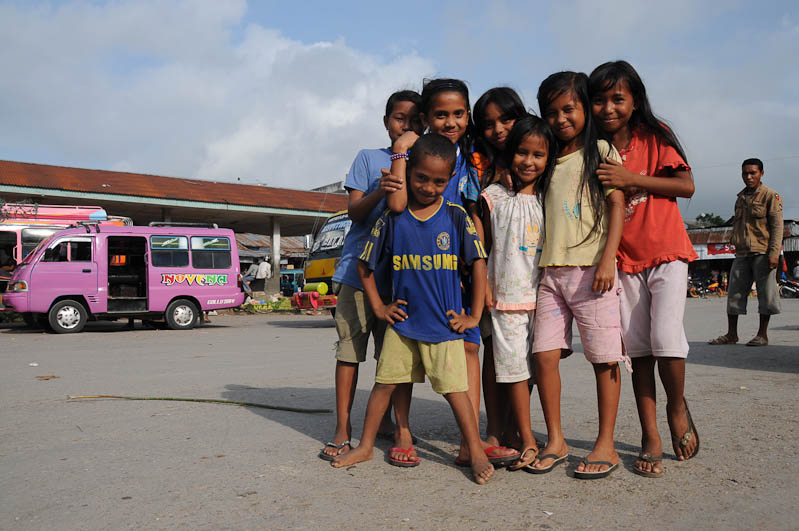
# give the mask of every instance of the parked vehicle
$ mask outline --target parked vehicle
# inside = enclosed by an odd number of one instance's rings
[[[780,297],[785,298],[799,298],[799,282],[793,280],[785,279],[778,279]]]
[[[335,292],[315,302],[315,306],[303,298],[298,298],[296,305],[302,309],[313,309],[326,308],[334,312],[337,299],[336,295],[337,291],[333,285],[332,278],[340,259],[345,239],[350,229],[352,223],[346,210],[331,215],[324,224],[315,238],[304,267],[304,280],[305,284],[323,282]]]
[[[712,279],[703,280],[698,278],[697,280],[689,281],[688,295],[695,298],[698,297],[704,298],[710,295],[719,297],[723,297],[725,293],[718,280]]]
[[[201,312],[240,306],[244,301],[237,248],[233,231],[212,226],[101,226],[95,223],[56,232],[27,255],[13,275],[2,299],[9,308],[22,314],[27,323],[46,322],[57,333],[81,332],[88,320],[111,320],[121,318],[137,318],[145,320],[164,319],[171,329],[190,329],[201,323]]]
[[[29,203],[6,203],[0,209],[0,271],[12,271],[42,241],[58,231],[78,223],[92,222],[108,225],[128,226],[133,224],[130,218],[118,216],[109,216],[104,209],[98,206],[41,205]],[[0,275],[0,294],[5,290],[7,279]]]

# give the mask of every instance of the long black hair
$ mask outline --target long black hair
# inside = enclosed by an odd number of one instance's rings
[[[496,148],[485,139],[484,134],[486,127],[486,110],[488,105],[493,103],[499,108],[502,118],[516,120],[527,115],[528,113],[520,97],[516,91],[508,87],[496,87],[488,90],[475,102],[472,118],[476,137],[474,147],[475,151],[480,153],[486,157],[488,166],[483,175],[482,187],[492,180],[495,168],[494,162],[501,155]]]
[[[645,127],[666,143],[671,145],[687,163],[685,153],[676,135],[665,125],[663,120],[656,116],[652,111],[643,82],[635,69],[627,61],[619,60],[617,61],[607,62],[595,68],[589,78],[589,94],[594,95],[607,91],[621,82],[626,82],[634,101],[635,108],[628,123],[631,131],[640,126]]]
[[[466,106],[467,111],[471,112],[468,88],[464,81],[456,79],[439,78],[424,80],[421,95],[421,101],[420,110],[422,114],[426,115],[430,112],[433,102],[435,96],[443,92],[458,92],[463,96]],[[466,162],[468,167],[472,167],[472,163],[470,154],[474,143],[474,127],[470,118],[467,124],[466,130],[457,143],[462,157]]]
[[[554,168],[557,155],[557,141],[549,125],[542,119],[533,115],[526,115],[516,120],[508,138],[505,149],[502,155],[505,163],[511,170],[511,176],[516,190],[520,190],[521,182],[512,170],[512,160],[520,145],[528,135],[536,136],[544,139],[547,144],[547,160],[545,170],[537,179],[534,188],[537,196],[543,188],[543,182],[549,180]]]
[[[582,105],[585,118],[585,125],[581,134],[583,143],[583,167],[577,200],[581,205],[584,193],[588,193],[589,199],[594,215],[594,222],[590,232],[581,243],[585,242],[595,233],[599,232],[605,213],[605,196],[603,186],[596,173],[600,165],[603,161],[597,145],[598,137],[598,130],[592,115],[588,87],[588,76],[583,73],[565,71],[552,74],[541,83],[537,94],[537,98],[541,115],[546,118],[548,109],[552,102],[563,94],[571,93]],[[547,193],[551,179],[551,174],[541,185],[541,198],[543,203]],[[579,216],[583,215],[582,208]]]

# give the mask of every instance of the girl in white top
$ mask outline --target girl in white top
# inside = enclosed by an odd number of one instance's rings
[[[516,121],[508,138],[505,154],[516,192],[512,192],[500,184],[492,184],[481,193],[485,205],[483,211],[486,242],[491,246],[488,265],[489,291],[487,297],[491,313],[494,343],[494,364],[497,384],[505,386],[522,441],[520,458],[508,469],[515,470],[531,464],[539,452],[531,430],[530,409],[530,387],[528,383],[532,376],[532,345],[539,271],[538,266],[544,229],[544,212],[535,189],[540,177],[551,174],[554,163],[555,138],[551,130],[543,120],[534,116],[526,116]]]

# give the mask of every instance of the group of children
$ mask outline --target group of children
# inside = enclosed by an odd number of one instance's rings
[[[496,465],[538,474],[548,473],[570,454],[561,427],[559,362],[572,351],[572,320],[576,320],[586,358],[592,364],[597,386],[599,429],[594,448],[575,469],[575,478],[604,478],[618,468],[620,459],[614,448],[614,431],[620,393],[620,361],[630,370],[642,429],[641,452],[632,470],[641,475],[656,478],[664,473],[655,404],[655,365],[667,395],[666,411],[675,453],[680,461],[696,456],[700,442],[683,394],[688,346],[682,326],[688,262],[696,258],[682,221],[675,197],[691,197],[695,185],[677,137],[652,113],[643,83],[631,64],[619,61],[602,64],[591,73],[558,72],[543,81],[537,95],[541,118],[529,113],[516,92],[505,87],[492,88],[477,100],[472,114],[466,83],[448,78],[426,81],[421,94],[404,90],[389,97],[384,122],[392,144],[388,149],[360,151],[348,175],[349,213],[353,223],[333,280],[341,286],[337,305],[336,390],[337,422],[334,438],[318,454],[338,468],[371,459],[376,437],[393,440],[388,459],[392,465],[410,467],[420,464],[409,422],[412,385],[427,378],[452,408],[463,438],[455,464],[471,467],[477,484],[488,482]],[[374,336],[377,371],[359,446],[352,448],[350,415],[360,363],[365,361],[369,335]],[[549,439],[540,450],[531,430],[530,393],[537,383]],[[485,440],[478,434],[481,378],[488,422]],[[482,370],[477,356],[481,338],[485,348]]]

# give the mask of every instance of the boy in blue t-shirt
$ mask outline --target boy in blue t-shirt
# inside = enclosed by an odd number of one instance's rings
[[[344,467],[372,458],[375,438],[382,418],[396,389],[422,382],[427,374],[435,391],[444,396],[452,408],[463,436],[469,447],[474,478],[478,484],[485,484],[493,474],[493,467],[484,452],[477,425],[467,393],[468,383],[463,339],[465,330],[477,327],[480,318],[465,314],[461,293],[459,267],[470,266],[475,286],[471,303],[476,316],[482,315],[486,277],[485,252],[471,220],[463,208],[444,200],[442,196],[453,173],[456,159],[455,145],[441,135],[429,134],[420,138],[411,148],[407,163],[408,207],[399,214],[385,213],[378,219],[360,256],[358,271],[366,294],[376,316],[391,325],[386,331],[374,385],[368,404],[362,437],[358,447],[336,458],[333,467]],[[386,259],[390,262],[394,301],[387,304],[380,297],[373,272],[377,264]],[[416,457],[399,466],[416,466],[420,459]],[[410,454],[413,450],[412,446],[406,449],[394,449]]]

